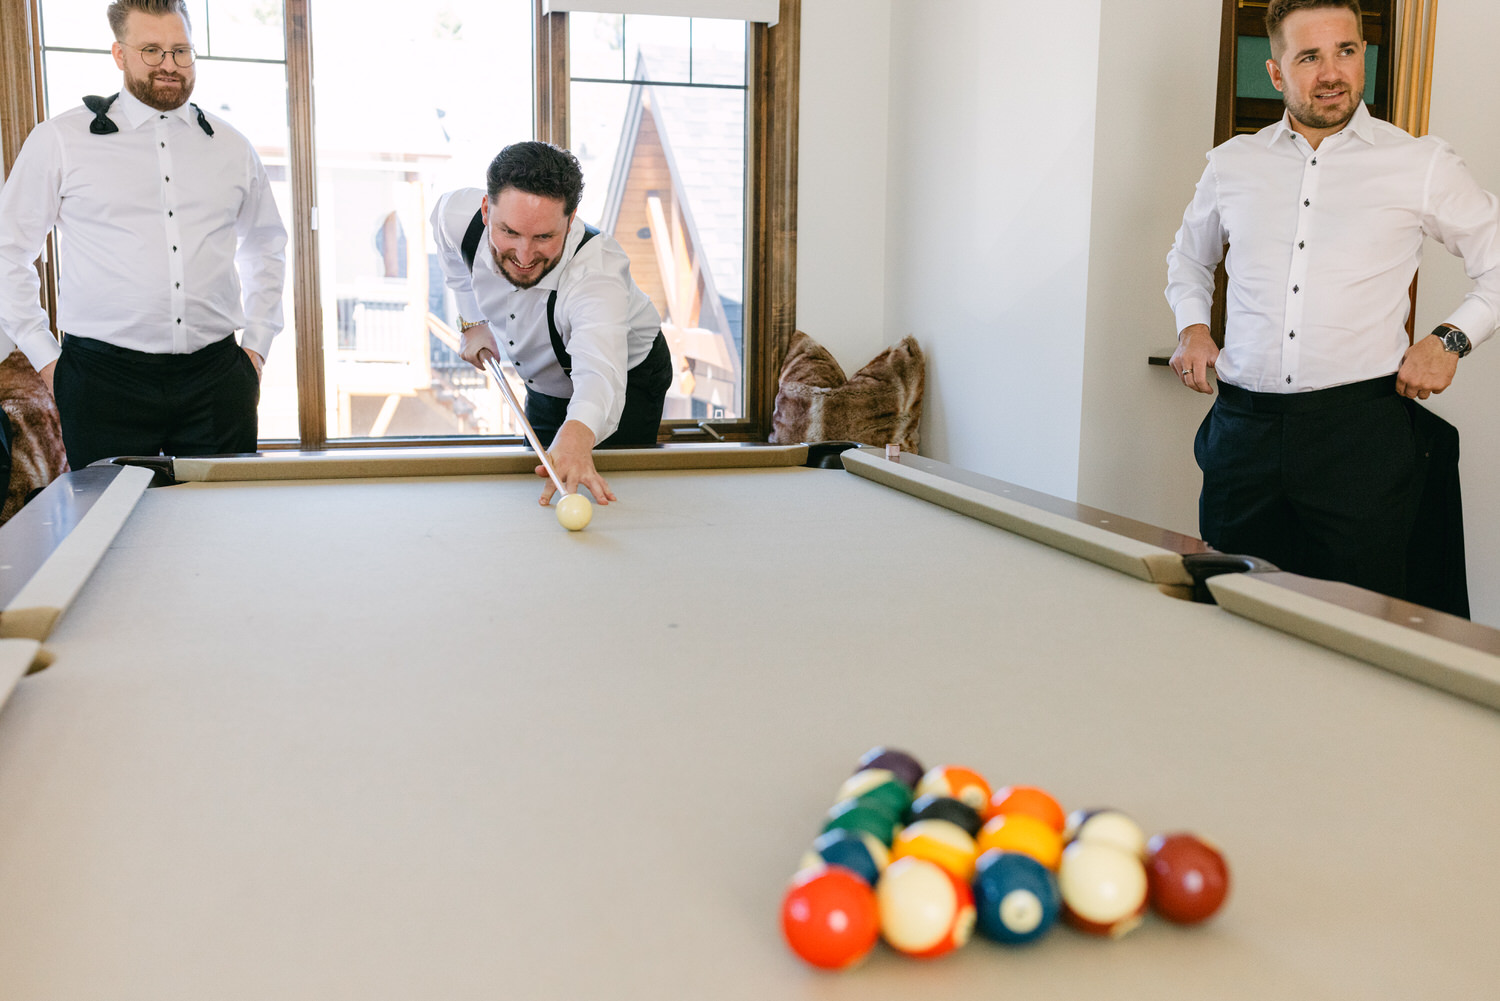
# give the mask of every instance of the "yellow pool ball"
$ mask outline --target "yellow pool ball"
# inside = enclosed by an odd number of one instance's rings
[[[891,851],[891,860],[907,857],[922,858],[932,862],[966,883],[972,880],[978,853],[974,840],[958,825],[945,820],[927,819],[917,821],[905,827],[895,836]]]
[[[1004,814],[993,817],[985,823],[976,842],[980,853],[992,849],[1024,853],[1032,857],[1054,872],[1058,869],[1063,849],[1062,835],[1047,822],[1027,814]]]

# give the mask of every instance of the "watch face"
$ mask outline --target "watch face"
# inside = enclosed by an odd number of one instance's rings
[[[1471,345],[1466,335],[1460,330],[1449,328],[1444,331],[1443,339],[1446,350],[1456,353],[1461,357],[1465,356],[1471,349]]]

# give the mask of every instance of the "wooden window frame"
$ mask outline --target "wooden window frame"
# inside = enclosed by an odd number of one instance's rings
[[[663,425],[669,438],[709,433],[733,440],[765,440],[769,433],[779,370],[795,327],[797,153],[801,0],[780,0],[780,20],[774,27],[758,23],[749,26],[748,80],[750,137],[747,144],[746,267],[749,283],[745,314],[746,351],[746,415],[742,420],[712,422],[712,433],[689,421]],[[434,439],[329,440],[325,421],[326,399],[316,205],[316,156],[312,102],[312,45],[309,0],[284,0],[292,205],[292,285],[298,373],[299,440],[290,447],[312,449],[434,444]],[[0,144],[7,176],[26,134],[44,117],[38,0],[0,0]],[[544,14],[542,0],[534,0],[535,135],[566,146],[568,78],[567,14]],[[50,237],[48,250],[38,265],[54,335],[56,290]],[[468,437],[448,439],[454,445],[515,442],[515,437]],[[263,448],[281,447],[281,443],[265,442]]]

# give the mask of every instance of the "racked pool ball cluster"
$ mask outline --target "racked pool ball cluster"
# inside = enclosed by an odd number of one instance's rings
[[[1221,907],[1229,891],[1229,873],[1222,854],[1208,841],[1189,833],[1160,834],[1149,839],[1131,818],[1115,809],[1076,810],[1069,815],[1045,790],[1024,784],[995,788],[976,770],[950,765],[925,768],[908,753],[879,746],[864,754],[842,787],[783,898],[782,927],[789,945],[804,961],[824,969],[843,969],[861,962],[882,938],[896,952],[927,959],[965,946],[976,928],[984,938],[1019,946],[1042,938],[1061,918],[1082,932],[1119,937],[1137,926],[1149,907],[1162,917],[1181,924],[1201,923]]]

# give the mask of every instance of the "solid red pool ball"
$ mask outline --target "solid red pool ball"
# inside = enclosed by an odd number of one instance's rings
[[[798,873],[785,894],[782,907],[782,925],[785,938],[794,952],[809,964],[826,969],[843,969],[856,964],[870,952],[878,938],[880,927],[879,913],[874,890],[854,873],[839,866],[821,865]]]
[[[1211,844],[1189,833],[1179,832],[1152,837],[1147,848],[1147,873],[1150,899],[1154,910],[1169,920],[1183,924],[1196,924],[1209,918],[1220,909],[1229,892],[1230,878],[1227,865],[1221,853]]]

